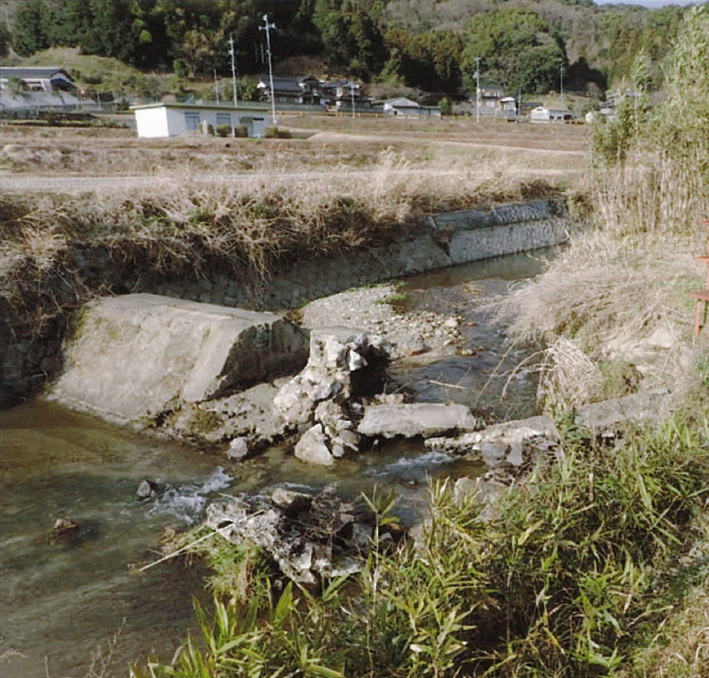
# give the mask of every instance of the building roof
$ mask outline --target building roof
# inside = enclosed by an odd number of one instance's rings
[[[70,74],[62,68],[58,67],[0,67],[0,78],[6,78],[17,77],[23,79],[50,79],[58,74],[61,74],[72,81],[73,79]]]
[[[131,110],[141,110],[164,107],[165,108],[197,110],[214,110],[227,112],[238,111],[270,111],[271,109],[269,105],[257,102],[243,102],[236,107],[218,104],[216,102],[198,103],[162,102],[154,102],[152,103],[135,105],[131,106]]]
[[[273,85],[274,91],[283,92],[288,92],[301,94],[303,90],[299,84],[297,79],[292,78],[274,77],[273,80]],[[270,89],[270,79],[266,76],[259,79],[259,85],[267,89]]]
[[[397,98],[386,100],[380,103],[393,107],[400,108],[422,108],[418,103],[403,97]]]

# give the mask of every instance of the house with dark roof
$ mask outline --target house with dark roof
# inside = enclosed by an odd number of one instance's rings
[[[0,67],[0,90],[12,90],[12,81],[21,82],[23,91],[32,92],[72,92],[76,89],[73,77],[64,69],[57,67]]]
[[[295,105],[320,105],[322,98],[322,84],[320,80],[311,75],[306,75],[295,78],[273,77],[273,97],[276,104]],[[265,100],[271,101],[271,83],[268,76],[264,76],[259,79],[257,86]]]

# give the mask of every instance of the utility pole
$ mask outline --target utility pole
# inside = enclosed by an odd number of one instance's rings
[[[519,122],[520,114],[521,116],[522,106],[522,95],[521,90],[522,89],[518,90],[517,109],[517,122]]]
[[[563,85],[564,67],[563,62],[560,66],[560,96],[563,100]]]
[[[231,63],[232,76],[233,94],[234,107],[238,107],[238,99],[237,90],[236,73],[235,56],[233,35],[230,35],[229,42],[230,47]]]
[[[476,80],[476,123],[479,124],[480,122],[480,108],[481,100],[480,77],[480,64],[481,58],[477,56],[476,61],[476,70],[475,74]]]
[[[269,23],[267,13],[262,16],[266,26],[259,27],[259,30],[265,30],[267,43],[267,52],[269,68],[270,87],[271,91],[272,111],[273,124],[276,128],[278,124],[276,114],[273,77],[272,60],[272,56],[270,42],[270,29],[276,29],[275,23]]]
[[[354,88],[355,84],[351,79],[349,83],[351,95],[352,119],[353,118],[354,120],[355,116],[355,97]]]

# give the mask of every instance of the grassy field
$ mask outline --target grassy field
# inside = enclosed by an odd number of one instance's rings
[[[410,168],[431,171],[493,171],[544,176],[575,176],[585,168],[587,135],[584,127],[558,125],[545,126],[487,121],[477,126],[471,118],[434,121],[407,121],[388,118],[351,118],[320,115],[282,117],[282,127],[291,130],[295,138],[288,140],[227,139],[199,136],[164,139],[138,139],[132,130],[53,128],[3,125],[1,165],[3,172],[46,175],[71,173],[76,175],[135,174],[165,174],[188,171],[212,173],[300,172],[337,169],[377,169],[382,152],[394,154]]]

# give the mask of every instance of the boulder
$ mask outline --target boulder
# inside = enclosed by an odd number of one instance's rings
[[[227,453],[227,457],[232,460],[239,461],[247,457],[249,453],[249,449],[248,440],[244,437],[237,437],[231,441]]]
[[[99,299],[85,309],[75,335],[66,352],[67,368],[52,390],[51,397],[76,407],[122,421],[133,421],[143,417],[155,417],[166,411],[173,411],[183,403],[197,403],[223,397],[279,374],[291,373],[302,367],[307,357],[307,338],[298,326],[278,315],[186,301],[148,294],[133,294],[120,297]]]
[[[629,422],[658,421],[664,418],[670,414],[670,397],[666,390],[659,389],[655,391],[642,391],[626,396],[587,405],[579,408],[577,412],[576,423],[586,428],[595,435],[613,436],[623,425]]]
[[[327,444],[327,440],[322,425],[318,423],[306,431],[295,446],[294,451],[296,457],[307,462],[328,466],[333,465],[335,460]]]
[[[426,438],[456,431],[471,431],[479,427],[479,423],[466,406],[457,404],[415,403],[417,404],[381,405],[366,407],[364,416],[357,429],[360,434],[370,437],[393,438],[399,436],[408,437],[422,437]]]

